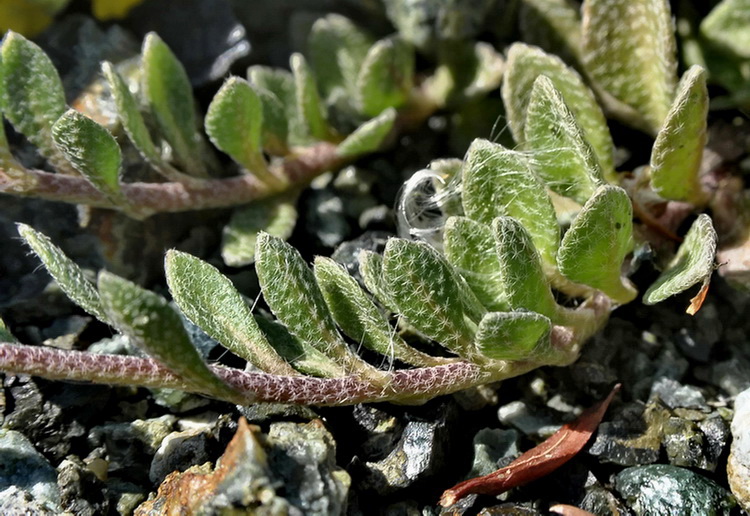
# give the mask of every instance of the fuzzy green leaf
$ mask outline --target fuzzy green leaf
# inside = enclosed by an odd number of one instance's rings
[[[383,256],[371,251],[362,250],[358,256],[359,266],[359,271],[364,283],[367,288],[383,306],[393,313],[397,313],[398,309],[389,292],[383,276]]]
[[[112,322],[117,329],[132,339],[147,353],[162,363],[176,375],[197,390],[220,398],[229,399],[236,398],[237,394],[210,371],[191,342],[176,311],[170,307],[166,299],[135,284],[103,270],[98,276],[98,287],[103,305]]]
[[[464,217],[451,217],[446,222],[443,239],[444,253],[447,259],[466,281],[469,286],[483,305],[490,311],[502,311],[510,309],[505,294],[505,284],[502,278],[501,263],[495,250],[495,240],[490,226],[475,221]]]
[[[8,343],[9,342],[13,343],[18,342],[8,329],[3,320],[0,317],[0,342]]]
[[[349,19],[338,14],[331,14],[319,19],[313,24],[308,41],[308,46],[311,63],[316,72],[316,76],[321,93],[325,98],[329,98],[336,88],[342,88],[353,94],[355,84],[363,62],[372,43],[371,38],[360,29]]]
[[[4,36],[0,52],[3,70],[0,92],[3,113],[17,131],[24,135],[55,168],[61,171],[71,171],[70,165],[54,143],[52,135],[52,126],[67,109],[64,90],[59,76],[50,59],[38,46],[17,33],[10,31]]]
[[[695,221],[688,232],[676,255],[659,277],[649,288],[643,296],[643,302],[648,305],[655,304],[671,296],[682,292],[698,283],[707,283],[714,269],[714,264],[717,242],[717,235],[709,216],[701,213]]]
[[[564,236],[558,254],[558,266],[563,275],[572,281],[590,286],[603,292],[618,303],[623,304],[632,300],[637,292],[630,282],[622,277],[621,270],[624,258],[632,250],[632,205],[627,193],[619,187],[607,185],[599,188],[584,206]]]
[[[525,127],[528,106],[535,80],[541,75],[547,76],[561,93],[565,103],[573,114],[578,124],[594,150],[605,175],[611,178],[614,174],[614,144],[604,115],[593,93],[574,69],[569,67],[557,56],[546,53],[539,48],[521,43],[514,43],[509,49],[502,94],[506,108],[509,125],[516,141],[523,144],[526,140]]]
[[[189,319],[229,350],[266,372],[281,375],[295,374],[294,370],[272,348],[260,330],[250,309],[232,283],[213,266],[187,253],[171,250],[166,254],[165,265],[166,279],[175,302]]]
[[[519,26],[523,41],[540,47],[548,52],[553,52],[569,63],[575,64],[580,60],[581,44],[581,21],[580,8],[568,0],[522,0],[520,3]]]
[[[678,92],[663,127],[658,134],[652,150],[651,161],[651,183],[655,191],[663,198],[672,200],[689,202],[700,206],[705,200],[705,194],[702,190],[698,176],[706,139],[708,100],[705,70],[699,66],[692,66],[684,75],[678,87]]]
[[[467,358],[474,354],[473,339],[475,329],[466,316],[465,294],[451,265],[431,245],[395,238],[388,241],[383,258],[383,281],[386,286],[392,302],[396,305],[399,314],[406,318],[408,322],[424,334],[460,356]]]
[[[337,150],[338,155],[342,157],[351,158],[376,151],[380,148],[384,140],[390,133],[394,125],[397,113],[395,109],[389,108],[384,111],[378,116],[362,124],[352,133],[348,136],[338,145]]]
[[[559,308],[552,295],[549,284],[544,274],[540,257],[533,244],[530,234],[520,222],[510,217],[499,217],[494,220],[492,227],[496,244],[496,252],[500,262],[500,277],[504,284],[503,288],[508,303],[512,310],[526,310],[540,313],[554,320]]]
[[[508,150],[501,146],[478,138],[471,145],[468,151],[463,171],[462,188],[462,198],[465,214],[470,218],[489,226],[497,216],[510,216],[520,221],[529,232],[544,262],[555,265],[555,256],[560,240],[560,232],[553,205],[541,180],[534,174],[526,157],[521,153]]]
[[[413,48],[399,37],[391,37],[379,41],[370,48],[360,70],[357,80],[358,103],[363,114],[370,116],[376,116],[388,108],[398,108],[407,100],[413,85],[413,79],[415,60]]]
[[[545,181],[550,189],[579,203],[583,204],[604,181],[602,171],[597,158],[573,114],[568,108],[561,93],[555,87],[551,80],[541,74],[534,82],[528,107],[525,128],[525,140],[528,146],[534,153],[534,169]]]
[[[263,119],[263,111],[261,99],[247,82],[237,77],[230,77],[222,86],[209,105],[204,122],[206,132],[214,145],[227,154],[246,169],[259,175],[261,179],[267,174],[265,160],[262,154],[261,142]]]
[[[407,345],[388,323],[380,311],[352,277],[348,274],[342,266],[328,258],[319,257],[315,259],[314,269],[315,277],[322,291],[327,304],[337,324],[351,339],[369,349],[392,359],[397,359],[406,363],[420,367],[427,367],[441,364],[440,360],[425,354]]]
[[[721,0],[703,20],[700,27],[701,34],[714,45],[722,49],[727,50],[739,58],[746,59],[750,58],[750,10],[750,0]]]
[[[115,139],[107,129],[75,110],[70,108],[52,127],[52,134],[57,146],[78,172],[88,179],[98,190],[114,201],[123,200],[119,181],[122,159],[120,148]]]
[[[303,341],[292,335],[284,325],[278,322],[262,316],[256,316],[256,322],[266,338],[275,350],[298,371],[304,374],[320,377],[337,377],[344,376],[348,373],[341,365],[308,343]]]
[[[297,212],[294,199],[287,196],[282,196],[255,201],[245,206],[235,209],[228,224],[223,228],[221,254],[225,263],[230,266],[239,267],[251,264],[255,261],[256,244],[259,231],[264,231],[272,235],[286,240],[293,232],[297,219]]]
[[[298,53],[294,53],[290,59],[290,64],[294,78],[297,110],[300,118],[313,138],[320,140],[327,140],[331,138],[331,129],[327,121],[327,110],[320,98],[314,77],[304,57]]]
[[[583,4],[583,21],[582,44],[584,65],[588,74],[600,88],[634,112],[632,118],[624,120],[656,136],[671,106],[677,80],[676,75],[677,66],[675,32],[668,0],[586,0]],[[614,113],[618,113],[615,105]]]
[[[105,323],[110,325],[110,320],[103,308],[99,294],[91,281],[87,279],[82,270],[43,234],[24,224],[18,223],[18,230],[20,235],[40,259],[48,271],[68,297],[86,311]]]
[[[272,130],[275,138],[292,145],[298,145],[308,143],[310,138],[306,127],[297,108],[295,81],[294,77],[289,71],[256,65],[248,68],[248,80],[256,87],[264,102],[264,129]],[[272,101],[268,95],[264,95],[264,90],[278,100],[278,106]],[[279,105],[283,110],[284,118],[280,118],[277,109]],[[265,135],[264,141],[268,140],[268,135]]]
[[[263,232],[258,238],[256,252],[256,269],[266,302],[278,319],[298,338],[314,347],[343,366],[348,373],[360,374],[374,381],[381,374],[353,353],[339,334],[312,272],[296,249],[280,239]]]
[[[491,312],[486,314],[480,323],[476,338],[476,345],[481,354],[491,359],[498,360],[531,360],[543,354],[549,343],[549,333],[551,329],[551,322],[549,318],[535,312]]]
[[[282,156],[288,153],[287,139],[288,135],[288,124],[286,112],[282,103],[275,94],[265,89],[254,85],[255,91],[260,98],[262,103],[263,114],[262,135],[262,146],[269,154]]]
[[[207,149],[199,132],[192,89],[185,69],[168,47],[155,33],[149,33],[144,40],[142,52],[143,82],[143,92],[160,130],[166,140],[173,149],[175,158],[183,170],[192,175],[205,176],[204,162],[206,158],[201,153]]]

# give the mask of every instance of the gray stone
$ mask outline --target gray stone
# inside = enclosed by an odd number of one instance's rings
[[[705,455],[706,465],[704,469],[711,471],[715,471],[728,444],[730,437],[730,428],[726,421],[719,415],[712,415],[698,422],[698,426],[704,436],[705,442],[704,457]]]
[[[520,453],[517,442],[520,435],[514,430],[508,430],[484,428],[475,434],[473,441],[474,455],[471,471],[468,473],[467,478],[471,478],[486,475],[495,471],[517,457]]]
[[[562,423],[560,414],[546,407],[530,407],[523,401],[515,401],[498,408],[498,418],[503,424],[515,427],[524,434],[536,438],[547,438],[556,432],[560,427]]]
[[[579,506],[582,509],[598,516],[624,516],[629,515],[629,511],[625,508],[623,504],[613,493],[597,483],[586,488],[586,492]]]
[[[651,391],[651,396],[658,396],[670,409],[681,408],[685,408],[709,411],[709,408],[701,391],[695,387],[688,385],[683,385],[671,378],[661,377],[653,385]]]
[[[0,506],[3,510],[1,514],[10,514],[25,513],[27,502],[32,507],[37,507],[41,511],[60,512],[60,491],[57,484],[57,475],[54,469],[23,434],[14,430],[0,429]]]
[[[663,429],[664,433],[663,442],[670,464],[677,466],[709,469],[709,463],[705,456],[705,445],[703,433],[699,429],[696,424],[691,421],[677,417],[670,417],[666,422]]]
[[[108,513],[109,502],[104,492],[105,486],[96,476],[93,471],[76,456],[68,456],[58,467],[57,483],[61,494],[61,504],[65,510],[77,516],[94,516]]]
[[[600,423],[595,440],[587,453],[597,457],[602,461],[627,466],[652,463],[658,460],[661,447],[662,429],[669,416],[669,412],[660,403],[652,403],[647,407],[643,407],[638,404],[631,404],[624,407],[615,417],[612,421]]]
[[[638,516],[682,516],[703,515],[707,516],[728,515],[735,503],[730,493],[712,481],[687,469],[661,464],[628,468],[615,476],[615,487],[630,508]]]
[[[747,511],[750,511],[750,389],[746,389],[736,398],[734,406],[735,410],[731,425],[732,443],[727,469],[728,478],[730,487],[740,505]]]
[[[168,474],[174,471],[183,471],[194,465],[201,464],[211,460],[210,450],[211,446],[209,432],[205,429],[192,429],[183,431],[169,433],[162,441],[152,460],[149,472],[149,478],[155,484],[161,483]]]
[[[397,444],[402,434],[404,426],[403,422],[396,417],[373,405],[355,405],[352,411],[352,415],[358,428],[365,436],[359,448],[362,456],[372,461],[382,460]]]

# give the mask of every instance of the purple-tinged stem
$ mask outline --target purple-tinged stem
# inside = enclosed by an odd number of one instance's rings
[[[457,362],[440,366],[394,371],[389,385],[384,388],[373,385],[354,376],[335,378],[318,378],[302,376],[280,376],[263,373],[246,372],[238,369],[216,366],[211,367],[214,373],[239,393],[236,398],[224,400],[239,404],[268,402],[315,405],[339,405],[392,400],[416,400],[454,392],[493,380],[491,376],[477,365],[466,362]],[[189,385],[153,359],[128,356],[107,355],[7,343],[0,343],[0,370],[20,374],[27,374],[55,380],[90,381],[96,383],[190,390]]]
[[[84,177],[51,173],[34,169],[26,169],[23,179],[0,168],[0,193],[11,193],[15,195],[26,195],[49,200],[109,208],[120,208],[144,218],[159,212],[177,212],[200,209],[228,207],[247,203],[279,192],[279,188],[271,188],[250,174],[226,178],[187,182],[142,183],[138,182],[121,184],[121,190],[127,202],[123,207],[116,206]],[[284,160],[277,175],[286,179],[291,186],[302,186],[323,172],[342,167],[345,162],[336,152],[336,145],[325,141],[306,148],[297,156]]]

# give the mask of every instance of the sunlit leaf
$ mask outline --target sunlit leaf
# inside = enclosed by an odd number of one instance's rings
[[[555,53],[570,64],[576,64],[580,58],[581,48],[581,22],[580,7],[567,0],[522,0],[520,4],[519,25],[523,41],[540,47],[546,51]]]
[[[684,291],[698,283],[707,283],[714,269],[714,264],[717,242],[717,235],[709,216],[701,213],[695,221],[686,235],[675,256],[659,277],[649,288],[643,296],[643,300],[645,304],[651,305]]]
[[[486,140],[476,139],[471,145],[468,151],[463,171],[462,186],[462,200],[466,216],[489,226],[497,216],[510,216],[521,222],[528,231],[543,260],[553,266],[560,239],[560,232],[554,209],[544,184],[531,169],[530,163],[522,153],[512,151]]]
[[[260,330],[250,309],[229,280],[211,265],[186,253],[170,249],[166,255],[165,264],[166,279],[175,302],[189,319],[209,335],[235,354],[247,360],[265,372],[283,375],[295,374],[294,370],[273,349]]]
[[[621,268],[625,257],[632,249],[632,205],[627,193],[619,187],[607,185],[599,188],[584,206],[564,236],[558,254],[558,265],[561,272],[572,281],[590,286],[603,292],[618,303],[623,304],[632,300],[637,292],[630,282],[622,276]]]
[[[342,141],[337,148],[337,154],[342,157],[351,158],[361,155],[373,152],[379,149],[388,135],[390,134],[396,120],[397,113],[394,109],[388,108],[376,117],[364,123]]]
[[[289,71],[256,65],[248,68],[248,80],[255,86],[264,103],[264,126],[270,133],[264,133],[264,142],[269,141],[269,136],[277,139],[282,142],[294,145],[306,144],[311,138],[297,106],[295,81],[294,77]],[[282,108],[284,116],[280,117],[278,106]],[[274,102],[274,97],[279,102]]]
[[[651,183],[655,191],[665,199],[689,202],[696,205],[702,204],[705,200],[706,195],[702,190],[699,177],[699,173],[706,137],[708,102],[708,93],[706,85],[706,71],[698,66],[692,66],[684,75],[679,85],[677,94],[663,126],[658,134],[652,150],[651,161]]]
[[[549,318],[535,312],[491,312],[486,314],[480,323],[476,337],[476,346],[481,354],[491,359],[500,360],[531,360],[542,355],[549,342],[549,334],[551,327],[551,322]]]
[[[721,0],[702,21],[700,27],[701,34],[709,41],[718,47],[727,50],[736,56],[745,59],[750,58],[750,0]]]
[[[413,77],[415,61],[413,48],[399,37],[391,37],[376,42],[369,50],[366,57],[361,66],[357,80],[358,103],[363,114],[370,116],[376,116],[386,109],[399,107],[406,101],[413,85]]]
[[[294,53],[290,59],[290,66],[293,72],[296,95],[296,104],[300,118],[311,135],[315,138],[321,140],[328,140],[331,136],[331,129],[327,121],[327,112],[318,92],[316,83],[311,70],[304,57],[298,53]]]

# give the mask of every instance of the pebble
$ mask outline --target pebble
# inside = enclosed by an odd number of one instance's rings
[[[60,491],[57,484],[57,474],[55,470],[49,463],[34,447],[27,437],[15,430],[0,429],[0,514],[26,514],[32,507],[36,507],[43,513],[55,514],[61,512],[60,501],[61,503]]]
[[[730,487],[741,507],[746,511],[750,511],[750,389],[746,389],[736,398],[734,406],[735,410],[731,425],[732,443],[727,468],[728,479]]]

